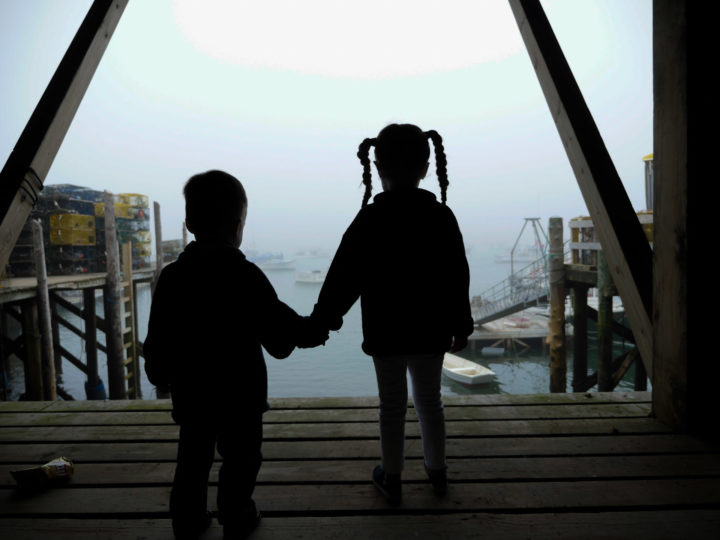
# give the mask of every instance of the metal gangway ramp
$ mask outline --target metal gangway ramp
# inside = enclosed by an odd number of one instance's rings
[[[547,302],[549,297],[549,290],[547,256],[548,238],[540,222],[540,217],[524,218],[524,223],[510,253],[511,270],[508,278],[487,290],[472,299],[472,315],[476,325],[481,325],[525,309],[531,306]],[[530,224],[535,238],[535,244],[541,254],[537,260],[515,272],[515,253],[523,233]]]
[[[532,306],[548,302],[549,296],[549,285],[547,261],[547,256],[543,256],[525,267],[513,273],[506,279],[487,290],[472,299],[472,315],[476,325],[481,325],[523,310]]]

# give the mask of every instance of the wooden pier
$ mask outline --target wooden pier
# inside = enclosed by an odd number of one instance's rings
[[[123,397],[140,398],[138,355],[142,354],[135,331],[137,315],[133,299],[138,285],[152,281],[155,269],[133,270],[125,264],[124,275],[130,277],[119,283],[122,287],[120,316],[127,319],[111,321],[109,317],[99,317],[96,311],[96,291],[102,291],[103,301],[108,299],[108,273],[101,273],[48,276],[45,285],[48,294],[44,302],[51,314],[52,346],[48,355],[48,347],[41,347],[42,332],[38,324],[38,312],[43,305],[39,300],[38,280],[34,277],[11,278],[0,281],[0,363],[13,353],[23,361],[25,370],[25,399],[47,399],[47,385],[43,380],[47,366],[46,356],[53,356],[55,370],[60,381],[66,360],[70,369],[80,369],[87,377],[86,396],[70,396],[58,385],[58,393],[64,400],[79,399],[104,399],[103,374],[98,372],[97,351],[107,354],[112,348],[112,341],[108,343],[107,335],[114,332],[118,333],[117,345],[120,369],[113,373],[108,370],[108,382],[119,388]],[[60,325],[83,339],[84,360],[77,357],[63,346],[59,331]],[[8,335],[6,318],[14,318],[21,327],[21,333],[13,339]],[[82,295],[82,301],[79,306],[62,296],[63,292],[73,291]],[[104,346],[97,338],[98,331],[106,334]],[[60,313],[58,306],[78,319],[75,320]],[[84,329],[78,328],[77,321],[82,321]],[[130,261],[130,256],[126,255],[125,260]]]
[[[377,398],[274,399],[265,418],[264,458],[255,497],[264,517],[253,539],[467,538],[716,538],[720,527],[720,447],[673,431],[649,416],[650,393],[615,393],[507,396],[503,395],[448,397],[446,403],[450,489],[445,499],[436,498],[423,473],[418,423],[410,409],[407,433],[403,504],[391,508],[370,483],[370,472],[379,459]],[[10,539],[171,538],[167,506],[179,429],[171,422],[168,400],[134,401],[38,402],[0,402],[0,537]],[[9,471],[42,463],[62,455],[75,461],[75,477],[66,485],[28,497],[19,497]],[[212,471],[209,508],[213,510],[218,463]],[[215,521],[203,539],[221,539],[221,528]]]

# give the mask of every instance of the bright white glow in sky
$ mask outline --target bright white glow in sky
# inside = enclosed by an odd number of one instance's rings
[[[332,251],[361,205],[361,167],[355,155],[359,143],[394,120],[436,130],[444,137],[450,182],[448,199],[470,247],[503,251],[512,246],[526,216],[575,218],[587,211],[507,1],[312,1],[130,0],[48,176],[46,183],[72,183],[110,191],[144,193],[162,205],[164,238],[180,238],[183,217],[182,185],[192,174],[212,168],[225,169],[243,181],[250,200],[245,247],[271,251],[323,248]],[[636,210],[645,208],[642,157],[652,151],[652,0],[543,0],[543,5]],[[92,0],[0,0],[0,161],[5,162],[90,5]],[[434,163],[423,187],[437,193]]]
[[[345,2],[333,0],[279,0],[264,2],[240,2],[233,0],[176,0],[173,5],[179,28],[199,51],[237,65],[296,71],[305,74],[339,77],[363,77],[380,78],[412,76],[466,68],[488,61],[499,61],[521,51],[523,46],[512,15],[505,4],[497,1],[457,0],[369,0],[361,2]]]

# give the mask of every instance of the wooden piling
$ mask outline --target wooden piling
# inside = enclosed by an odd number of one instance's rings
[[[62,360],[62,356],[59,352],[60,337],[58,317],[57,307],[57,303],[54,299],[54,295],[50,295],[51,325],[53,345],[53,348],[55,352],[55,361],[56,381],[58,385],[62,383],[62,375],[63,371]]]
[[[588,343],[587,338],[587,300],[588,286],[580,284],[575,284],[572,289],[573,299],[573,380],[572,384],[574,392],[582,392],[582,387],[587,376],[587,347]]]
[[[42,227],[38,220],[32,219],[31,223],[35,269],[37,281],[38,320],[41,340],[42,356],[43,399],[47,401],[55,401],[57,397],[55,365],[52,334],[50,301],[49,296]]]
[[[22,303],[21,307],[22,315],[22,333],[25,347],[24,348],[25,399],[32,401],[43,401],[42,359],[40,337],[37,320],[37,304],[32,298]]]
[[[613,359],[612,342],[612,331],[613,315],[612,308],[614,288],[606,259],[602,251],[598,251],[597,285],[598,293],[598,318],[597,322],[598,362],[597,370],[598,376],[598,392],[612,391],[613,382],[612,363]]]
[[[97,351],[97,331],[96,308],[95,290],[91,288],[83,289],[83,317],[85,329],[85,345],[87,372],[87,380],[85,386],[86,396],[88,400],[94,400],[105,399],[107,396],[101,379],[99,373]]]
[[[566,360],[565,321],[565,287],[563,237],[563,219],[558,217],[552,217],[549,222],[549,259],[550,315],[548,341],[550,349],[550,392],[565,392],[567,371]]]
[[[104,291],[105,325],[107,352],[109,399],[123,399],[127,397],[123,360],[122,317],[119,249],[115,221],[113,194],[105,190],[104,197],[105,231],[106,242],[107,276]]]

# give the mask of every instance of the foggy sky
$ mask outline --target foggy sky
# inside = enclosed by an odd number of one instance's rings
[[[239,177],[249,194],[249,212],[243,248],[272,251],[320,248],[332,251],[362,202],[361,167],[355,154],[359,143],[391,122],[408,122],[440,132],[446,144],[450,185],[447,202],[455,212],[468,245],[478,249],[509,249],[526,217],[560,216],[567,219],[588,214],[509,7],[503,0],[480,2],[380,2],[346,3],[267,1],[260,9],[257,2],[130,0],[45,183],[72,183],[115,192],[142,192],[161,204],[164,239],[180,237],[183,218],[182,183],[192,174],[217,167]],[[543,5],[636,210],[645,209],[642,157],[652,151],[652,9],[651,0],[547,0]],[[0,160],[4,163],[90,5],[90,0],[0,0]],[[429,174],[421,186],[438,193],[432,160]],[[381,189],[374,169],[375,194]]]

